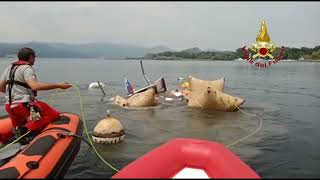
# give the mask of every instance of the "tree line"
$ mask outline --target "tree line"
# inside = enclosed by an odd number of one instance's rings
[[[239,48],[235,50],[237,51],[207,51],[195,52],[179,51],[177,52],[169,51],[158,53],[148,54],[142,59],[164,60],[176,60],[193,59],[216,60],[226,60],[224,61],[239,59],[237,58],[242,58],[242,52],[241,48]],[[283,55],[283,59],[287,59],[298,60],[302,58],[306,60],[320,60],[320,46],[317,46],[313,48],[301,47],[303,48],[285,47],[285,51]],[[272,54],[275,58],[279,54],[280,50],[281,47],[277,47],[272,53]],[[252,54],[253,55],[257,52],[253,52],[250,48],[247,47],[248,53]]]

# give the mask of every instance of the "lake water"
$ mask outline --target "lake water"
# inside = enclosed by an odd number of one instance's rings
[[[220,61],[148,61],[143,61],[145,71],[149,79],[153,81],[163,76],[166,82],[168,90],[176,89],[179,83],[177,77],[186,77],[190,74],[201,79],[216,79],[222,77],[226,77],[225,92],[231,95],[241,97],[247,101],[241,108],[245,111],[260,115],[264,119],[262,129],[248,139],[228,148],[237,155],[264,178],[288,177],[292,178],[320,177],[320,134],[319,130],[320,124],[320,63],[310,62],[280,62],[268,68],[259,68],[243,61],[224,62]],[[259,120],[255,117],[248,116],[238,111],[234,112],[208,111],[190,108],[182,101],[165,101],[163,97],[159,97],[161,103],[157,108],[145,109],[124,109],[110,103],[109,99],[117,95],[125,96],[123,78],[124,74],[137,88],[145,86],[146,82],[142,75],[139,61],[131,60],[68,59],[43,59],[39,58],[34,66],[38,75],[39,80],[45,82],[54,82],[67,81],[78,85],[81,91],[88,128],[91,133],[95,125],[107,115],[107,110],[123,124],[126,134],[125,141],[112,145],[95,144],[98,151],[108,162],[119,170],[142,155],[171,139],[176,137],[195,138],[215,141],[227,145],[255,130],[259,124]],[[80,151],[64,178],[110,178],[115,172],[101,161],[83,141]],[[81,116],[78,96],[75,89],[72,88],[52,96],[55,91],[39,92],[39,98],[50,103],[54,107],[63,112],[72,112]],[[104,89],[107,97],[102,97],[102,92],[98,90],[88,90],[88,84],[98,80],[108,85]],[[10,61],[9,59],[0,59],[0,73]],[[1,104],[0,115],[5,114],[4,105],[4,95],[0,94],[0,100]]]

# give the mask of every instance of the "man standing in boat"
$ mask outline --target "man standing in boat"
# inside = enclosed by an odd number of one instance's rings
[[[35,132],[39,131],[52,121],[59,117],[59,112],[45,103],[35,99],[38,90],[49,90],[61,88],[62,89],[66,89],[72,86],[68,83],[64,82],[60,83],[44,83],[37,81],[36,74],[32,66],[35,61],[36,55],[33,49],[25,47],[18,51],[18,61],[13,62],[12,64],[5,69],[0,79],[0,91],[6,94],[7,101],[5,105],[5,108],[8,113],[12,123],[12,127],[0,127],[0,142],[4,144],[8,142],[13,136],[20,136],[29,130]]]

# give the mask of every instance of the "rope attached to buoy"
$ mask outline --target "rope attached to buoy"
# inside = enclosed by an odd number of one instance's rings
[[[226,146],[228,148],[236,144],[237,144],[242,141],[247,139],[251,136],[256,133],[261,129],[263,120],[262,118],[255,114],[248,113],[244,111],[239,107],[236,105],[235,105],[239,111],[247,115],[252,116],[256,116],[260,121],[260,123],[258,127],[254,131],[250,133],[246,136],[237,140],[230,144]]]
[[[119,171],[119,170],[115,168],[111,165],[105,160],[104,159],[98,152],[94,146],[88,133],[88,131],[86,125],[86,120],[83,108],[82,97],[78,87],[76,85],[72,84],[71,84],[76,90],[78,94],[80,103],[80,109],[82,116],[82,120],[84,124],[85,133],[86,133],[88,140],[91,146],[95,152],[98,157],[107,165],[112,169],[117,172]]]

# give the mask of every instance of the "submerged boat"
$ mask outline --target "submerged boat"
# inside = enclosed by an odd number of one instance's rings
[[[140,89],[136,90],[135,91],[131,84],[125,76],[124,77],[125,89],[126,87],[127,94],[129,97],[135,94],[143,92],[149,89],[153,89],[155,90],[155,94],[158,94],[166,92],[167,90],[165,81],[163,77],[161,77],[152,83],[150,81],[145,74],[142,62],[142,60],[140,60],[141,70],[142,68],[142,73],[144,77],[148,84],[148,85]]]
[[[159,79],[154,82],[154,83],[149,85],[137,90],[133,93],[128,96],[130,96],[134,94],[140,93],[149,89],[150,89],[154,88],[155,90],[155,94],[158,94],[163,93],[167,91],[166,86],[166,85],[165,81],[163,77],[160,77]]]
[[[205,89],[201,91],[190,91],[188,97],[188,106],[193,107],[198,107],[204,109],[212,109],[226,111],[234,111],[238,110],[237,106],[238,107],[243,104],[245,100],[238,97],[235,97],[230,95],[208,87],[208,88]]]
[[[118,172],[112,177],[113,179],[124,178],[259,178],[261,177],[238,157],[222,145],[216,142],[203,140],[180,138],[176,138],[156,148],[132,162]]]
[[[80,148],[81,141],[80,137],[82,134],[83,127],[80,119],[77,115],[69,113],[62,113],[58,119],[49,124],[31,141],[21,149],[17,151],[14,155],[1,160],[0,171],[0,178],[12,178],[16,179],[21,178],[32,178],[36,179],[41,178],[62,178],[67,171],[78,152]],[[11,122],[10,118],[6,117],[2,117],[0,120],[1,124],[10,124],[7,122]],[[0,152],[1,155],[5,152]]]

